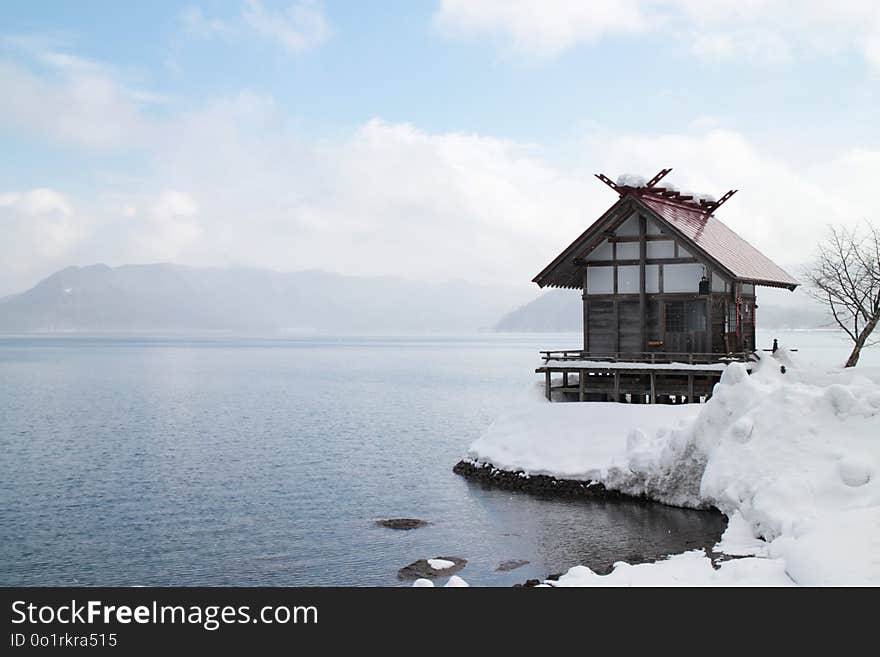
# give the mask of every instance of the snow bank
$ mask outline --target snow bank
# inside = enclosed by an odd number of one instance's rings
[[[659,562],[635,565],[619,562],[614,565],[612,572],[604,576],[596,574],[586,566],[575,566],[550,585],[561,587],[580,586],[792,586],[794,582],[786,575],[782,560],[750,558],[734,559],[720,563],[717,569],[703,551],[695,550],[672,556]]]
[[[498,418],[481,438],[474,442],[468,451],[468,459],[478,463],[489,463],[498,468],[514,472],[521,471],[528,475],[550,475],[560,478],[582,480],[602,480],[610,468],[626,466],[628,429],[661,433],[667,427],[696,416],[699,410],[698,405],[635,405],[612,403],[525,403],[519,408]]]
[[[783,565],[785,573],[799,585],[880,584],[880,384],[856,371],[803,370],[782,350],[773,357],[764,357],[749,376],[742,364],[729,364],[708,403],[698,406],[638,406],[610,404],[532,404],[499,418],[471,448],[469,457],[505,469],[600,481],[608,488],[687,508],[718,507],[732,522],[719,548],[731,554],[748,554]],[[569,581],[627,583],[644,569],[654,567],[669,576],[681,565],[684,580],[707,565],[694,555],[643,566],[621,566],[605,579],[576,569]],[[751,575],[771,577],[765,566],[748,565],[755,559],[726,562],[711,581],[724,584],[722,573],[738,573],[747,584]]]

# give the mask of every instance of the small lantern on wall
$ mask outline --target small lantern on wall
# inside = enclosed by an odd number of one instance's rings
[[[699,283],[699,295],[708,295],[710,292],[710,282],[704,269],[703,275]]]

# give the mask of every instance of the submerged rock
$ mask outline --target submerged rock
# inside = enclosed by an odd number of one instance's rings
[[[437,577],[451,575],[459,571],[465,567],[467,560],[460,557],[448,557],[444,556],[431,559],[421,559],[410,564],[402,568],[397,572],[400,579],[433,579]],[[436,564],[445,566],[442,568],[434,568],[431,564],[432,561]],[[441,562],[450,562],[454,565],[448,566]]]
[[[514,559],[512,560],[506,560],[501,562],[496,568],[496,572],[505,572],[514,570],[531,563],[527,560],[518,560]]]
[[[391,519],[377,520],[375,524],[387,528],[399,530],[410,530],[424,527],[431,524],[430,522],[419,519],[409,518],[395,518]]]

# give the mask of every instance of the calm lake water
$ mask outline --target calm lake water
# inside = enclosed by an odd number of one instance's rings
[[[547,500],[506,491],[482,489],[450,471],[474,439],[538,377],[533,372],[538,348],[575,348],[577,335],[509,336],[487,335],[465,337],[243,339],[239,338],[0,337],[0,585],[399,585],[397,569],[419,558],[462,556],[470,561],[460,574],[473,584],[506,585],[584,564],[605,572],[617,560],[643,561],[713,542],[722,526],[718,515],[628,502]],[[784,341],[810,344],[822,362],[844,359],[847,344],[825,334],[800,334]],[[374,526],[374,519],[417,516],[433,525],[407,533]],[[508,573],[494,572],[499,561],[529,559],[530,565]]]

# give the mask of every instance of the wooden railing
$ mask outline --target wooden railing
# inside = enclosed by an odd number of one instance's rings
[[[548,350],[540,352],[542,358],[545,362],[550,360],[569,361],[624,362],[637,363],[670,363],[707,364],[737,362],[748,362],[756,360],[755,352],[717,353],[681,353],[659,352],[594,352],[579,350]]]

